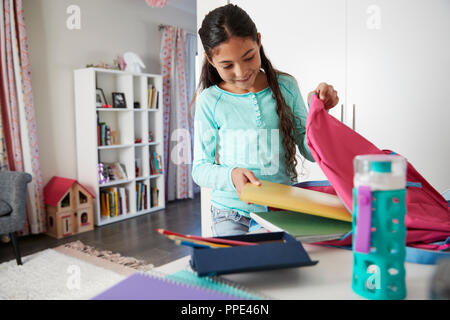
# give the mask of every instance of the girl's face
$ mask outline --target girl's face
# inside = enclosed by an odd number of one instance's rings
[[[250,38],[232,37],[230,40],[213,49],[212,56],[212,61],[208,59],[209,62],[214,66],[225,83],[225,86],[229,89],[241,93],[241,92],[246,93],[252,90],[261,67],[260,49],[260,45]],[[260,39],[260,34],[258,34],[258,38]]]

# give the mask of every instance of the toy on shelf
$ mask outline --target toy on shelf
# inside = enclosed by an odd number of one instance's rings
[[[102,62],[96,64],[90,63],[92,64],[86,64],[86,68],[96,68],[114,70],[119,70],[123,71],[126,67],[126,63],[123,56],[117,56],[113,61],[112,63],[106,63],[102,61]]]
[[[97,167],[98,171],[98,180],[100,185],[107,183],[110,181],[109,176],[105,176],[104,173],[104,164],[102,163],[98,163]]]
[[[72,235],[92,230],[94,229],[93,204],[94,194],[76,180],[54,176],[47,184],[44,189],[44,197],[47,210],[47,234],[58,239]]]
[[[131,52],[127,52],[123,55],[123,59],[125,63],[125,71],[135,73],[141,73],[141,69],[145,69],[146,67],[139,56],[135,53]]]

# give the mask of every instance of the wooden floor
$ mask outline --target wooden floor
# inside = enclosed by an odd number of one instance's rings
[[[192,200],[179,200],[167,203],[165,209],[135,218],[96,228],[91,231],[58,240],[43,234],[19,237],[19,246],[23,257],[42,250],[53,248],[66,243],[78,240],[97,249],[108,250],[125,256],[143,260],[156,266],[161,265],[190,254],[190,248],[175,245],[172,241],[156,232],[155,228],[162,228],[182,233],[201,235],[200,193]],[[11,243],[0,243],[0,263],[15,259]]]

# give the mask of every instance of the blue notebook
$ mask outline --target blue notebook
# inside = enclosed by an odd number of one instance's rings
[[[300,242],[285,232],[269,232],[267,233],[251,234],[222,237],[218,238],[242,241],[255,242],[260,244],[253,246],[236,246],[224,248],[193,248],[193,253],[190,263],[193,270],[200,276],[213,276],[223,274],[258,271],[307,266],[312,266],[318,263],[318,261],[312,261]]]
[[[95,300],[227,300],[244,299],[236,295],[229,294],[179,281],[174,278],[170,278],[147,274],[137,272],[99,295],[93,298]]]

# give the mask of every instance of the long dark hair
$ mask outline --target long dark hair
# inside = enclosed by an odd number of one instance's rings
[[[229,4],[224,6],[217,8],[207,14],[202,23],[199,33],[205,52],[209,59],[212,60],[213,52],[214,48],[227,41],[232,37],[250,38],[259,44],[258,34],[256,26],[247,13],[237,5]],[[276,101],[276,111],[278,115],[282,141],[285,152],[285,161],[286,173],[291,176],[291,180],[295,181],[298,175],[296,169],[298,162],[296,155],[296,147],[294,134],[299,135],[292,110],[286,103],[281,93],[277,77],[278,74],[286,74],[275,69],[265,54],[262,44],[260,48],[261,67],[265,72],[269,86]],[[205,57],[203,64],[199,84],[198,92],[224,81],[216,70]],[[299,147],[302,153],[305,154],[303,143]]]

